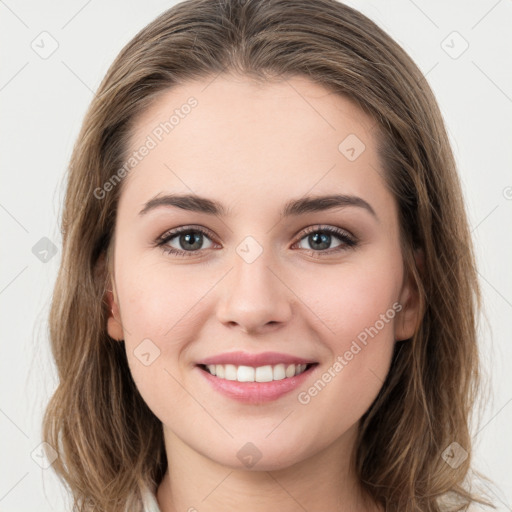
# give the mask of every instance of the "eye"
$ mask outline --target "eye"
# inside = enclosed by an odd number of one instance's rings
[[[158,247],[159,246],[163,248],[164,252],[180,256],[186,256],[204,249],[208,249],[214,246],[210,239],[209,232],[203,228],[190,226],[176,229],[166,233],[159,238],[157,242]],[[205,246],[204,242],[205,238],[210,242]]]
[[[328,226],[314,226],[306,230],[306,236],[302,237],[297,243],[299,247],[310,252],[319,253],[327,253],[329,254],[343,250],[357,245],[357,242],[354,237],[347,232],[339,228]],[[333,246],[333,238],[339,242]],[[310,246],[311,248],[301,246],[302,243]]]
[[[348,249],[357,245],[357,240],[350,234],[342,229],[330,226],[313,226],[305,230],[306,235],[293,245],[301,249],[305,250],[315,257],[319,257]],[[155,245],[161,247],[164,252],[170,254],[178,256],[190,256],[199,253],[203,250],[213,248],[214,244],[211,240],[213,237],[209,231],[202,227],[198,226],[185,226],[166,232],[156,240]],[[302,246],[304,244],[309,245],[310,248]],[[332,245],[337,241],[336,245]],[[207,242],[205,245],[205,238]]]

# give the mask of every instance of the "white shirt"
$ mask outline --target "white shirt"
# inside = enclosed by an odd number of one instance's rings
[[[142,493],[143,507],[143,512],[161,512],[157,501],[155,492],[148,489]]]

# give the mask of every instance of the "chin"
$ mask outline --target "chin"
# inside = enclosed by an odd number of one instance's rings
[[[210,453],[209,457],[216,462],[235,470],[260,471],[274,471],[286,469],[306,459],[309,455],[305,453],[304,440],[305,439],[281,436],[271,440],[266,438],[261,434],[257,434],[251,438],[250,434],[246,436],[246,441],[240,442],[239,438],[230,442],[230,446],[225,448],[221,453]],[[301,448],[299,452],[298,447]]]

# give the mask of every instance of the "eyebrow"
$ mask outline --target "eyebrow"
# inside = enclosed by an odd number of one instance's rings
[[[324,211],[336,208],[350,207],[358,207],[366,210],[370,213],[378,220],[378,217],[371,205],[366,201],[358,196],[337,194],[331,195],[303,197],[304,198],[294,199],[286,203],[281,212],[281,217],[299,216],[307,213]],[[183,195],[169,194],[156,196],[146,202],[139,215],[144,215],[150,211],[163,206],[168,207],[176,207],[184,210],[198,212],[223,217],[228,217],[231,215],[230,210],[220,203],[214,200],[199,196],[190,194]]]

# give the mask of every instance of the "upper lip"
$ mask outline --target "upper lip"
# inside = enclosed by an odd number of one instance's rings
[[[257,367],[269,365],[276,365],[281,363],[288,364],[306,364],[315,363],[315,361],[306,359],[288,354],[273,352],[266,352],[254,354],[238,351],[236,352],[232,352],[220,354],[206,358],[196,363],[202,365],[225,364],[232,364],[236,366],[250,366]]]

